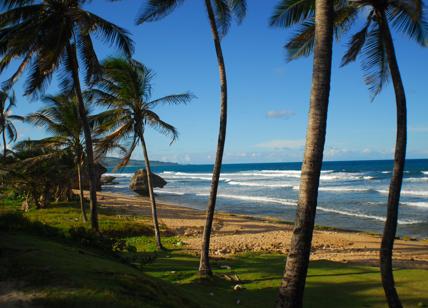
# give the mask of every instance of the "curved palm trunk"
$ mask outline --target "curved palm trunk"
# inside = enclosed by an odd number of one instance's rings
[[[3,156],[5,160],[7,156],[7,151],[6,136],[6,129],[3,129],[2,135],[3,143]]]
[[[316,0],[315,19],[315,39],[313,71],[311,97],[305,149],[301,175],[298,204],[290,249],[286,263],[285,271],[279,291],[277,307],[303,307],[303,297],[310,253],[316,211],[319,181],[322,164],[325,139],[330,86],[332,49],[333,17],[333,0]]]
[[[82,217],[83,222],[86,223],[87,221],[86,211],[84,202],[84,198],[82,182],[81,166],[79,162],[77,164],[78,186],[79,184],[79,195],[80,205]]]
[[[91,222],[91,226],[94,231],[99,232],[98,216],[97,211],[97,204],[96,185],[97,181],[95,173],[95,169],[91,131],[88,120],[85,107],[82,93],[81,88],[79,75],[78,70],[78,64],[76,51],[75,47],[68,43],[67,46],[67,51],[72,62],[72,72],[74,84],[74,88],[75,92],[78,102],[78,106],[79,116],[81,121],[85,139],[85,143],[87,163],[87,171],[89,179],[90,199]]]
[[[151,203],[152,218],[154,227],[155,238],[157,249],[162,250],[164,249],[161,242],[160,232],[158,220],[156,203],[154,194],[153,189],[151,177],[151,172],[150,163],[148,155],[144,137],[143,133],[140,133],[140,140],[141,140],[144,157],[146,169],[147,177],[147,183],[149,190],[149,195]]]
[[[402,307],[395,285],[393,274],[392,257],[394,242],[397,226],[399,202],[405,163],[407,136],[407,122],[406,99],[404,88],[396,57],[392,38],[384,11],[377,11],[377,15],[384,39],[386,52],[393,83],[396,98],[397,118],[397,124],[396,141],[394,157],[394,164],[392,176],[390,183],[387,206],[387,215],[382,240],[380,252],[380,264],[382,283],[389,307]]]
[[[208,14],[216,52],[219,70],[220,85],[221,91],[220,114],[220,123],[215,163],[214,163],[210,194],[209,196],[206,217],[206,222],[204,227],[203,238],[199,269],[200,276],[211,276],[212,273],[209,261],[209,253],[210,239],[215,208],[218,187],[221,169],[226,136],[227,116],[227,82],[225,65],[220,40],[213,10],[210,0],[205,0],[206,7]]]

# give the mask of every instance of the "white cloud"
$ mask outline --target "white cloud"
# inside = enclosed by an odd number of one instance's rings
[[[276,119],[281,118],[287,119],[295,115],[296,114],[292,111],[288,110],[271,110],[273,111],[268,111],[266,114],[267,117],[272,119]]]
[[[302,148],[305,144],[305,140],[304,139],[292,140],[286,140],[278,139],[276,140],[272,140],[261,143],[256,145],[256,147],[268,149],[280,150],[281,149],[298,149]]]

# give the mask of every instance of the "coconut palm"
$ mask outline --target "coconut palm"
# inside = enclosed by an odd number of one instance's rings
[[[170,95],[152,100],[151,95],[151,83],[153,76],[152,71],[139,62],[122,58],[108,58],[103,63],[103,72],[102,76],[90,93],[91,98],[97,103],[108,107],[108,110],[94,117],[94,123],[103,130],[111,130],[109,134],[97,142],[100,153],[104,153],[114,145],[130,138],[131,141],[121,162],[116,168],[120,168],[126,166],[137,145],[141,142],[146,168],[148,189],[151,205],[153,223],[157,248],[162,249],[155,196],[153,192],[150,162],[145,137],[145,131],[147,127],[153,128],[159,132],[172,138],[171,143],[176,140],[178,133],[175,127],[163,121],[152,109],[163,104],[175,105],[188,103],[194,96],[189,93]]]
[[[396,122],[397,128],[393,170],[388,193],[387,212],[380,252],[380,265],[383,288],[390,307],[403,307],[395,287],[392,264],[392,254],[397,225],[400,195],[405,164],[407,136],[407,114],[406,97],[403,83],[397,60],[391,32],[391,26],[404,33],[411,39],[422,45],[427,45],[428,24],[425,18],[423,1],[419,0],[407,1],[402,0],[372,1],[355,1],[352,5],[369,13],[363,28],[354,34],[349,44],[349,49],[343,58],[342,65],[345,65],[355,60],[358,55],[362,56],[362,66],[365,73],[365,81],[375,97],[381,91],[386,81],[391,76],[396,100]]]
[[[246,14],[246,0],[206,0],[204,1],[209,20],[218,62],[220,82],[221,99],[220,104],[220,123],[216,156],[214,164],[211,184],[211,188],[207,207],[206,222],[204,228],[202,245],[199,269],[199,273],[203,276],[211,276],[212,272],[209,260],[209,248],[217,194],[222,162],[226,136],[227,116],[227,84],[226,71],[221,44],[221,38],[227,34],[231,24],[232,18],[235,16],[239,24],[243,20]],[[160,19],[172,12],[176,7],[184,2],[183,0],[148,0],[145,8],[138,18],[136,23],[141,24],[145,22],[155,21]]]
[[[3,158],[5,159],[7,155],[7,138],[9,139],[9,143],[16,141],[18,135],[15,127],[13,121],[17,120],[21,121],[24,119],[22,116],[14,115],[12,114],[12,110],[16,103],[16,97],[14,92],[10,95],[5,91],[0,91],[0,133],[2,134],[3,148]]]
[[[350,28],[350,24],[355,20],[359,13],[366,18],[362,28],[353,35],[348,45],[348,49],[342,60],[342,66],[354,61],[358,56],[362,56],[362,68],[365,73],[365,81],[374,98],[379,94],[390,77],[392,78],[396,99],[397,117],[397,125],[396,144],[394,158],[394,166],[389,191],[387,206],[387,214],[380,252],[380,263],[383,287],[390,307],[402,307],[395,286],[392,269],[392,254],[397,225],[400,194],[403,176],[406,152],[407,127],[406,112],[406,98],[403,84],[396,57],[391,31],[391,26],[423,46],[427,45],[428,24],[423,1],[419,0],[406,1],[402,0],[387,0],[383,1],[371,0],[358,0],[350,2],[337,1],[335,8],[335,33],[342,33]],[[290,53],[290,58],[296,58],[300,56],[310,54],[314,37],[313,29],[307,25],[313,23],[313,13],[307,4],[307,8],[300,6],[301,16],[305,16],[305,21],[302,22],[300,32],[291,39],[287,46]],[[345,27],[341,26],[341,20],[346,20]]]
[[[37,95],[44,92],[54,73],[59,71],[63,90],[73,91],[77,97],[80,120],[83,128],[87,163],[86,163],[90,186],[91,225],[95,232],[99,230],[98,224],[96,190],[96,178],[94,166],[93,147],[90,127],[88,121],[82,94],[82,87],[79,72],[83,72],[85,84],[89,84],[94,81],[100,73],[100,66],[94,49],[91,35],[95,35],[104,41],[115,46],[129,57],[133,49],[133,44],[125,30],[84,9],[83,5],[90,1],[84,0],[3,0],[2,4],[7,8],[0,16],[0,73],[14,60],[19,58],[20,62],[17,71],[4,83],[8,87],[14,83],[24,71],[28,69],[28,77],[25,89],[25,94]]]
[[[291,244],[281,285],[279,290],[278,307],[303,307],[303,296],[309,260],[317,203],[318,189],[324,149],[330,87],[332,52],[333,30],[333,0],[316,0],[311,7],[311,12],[314,28],[314,39],[313,44],[314,56],[311,97],[304,158],[302,166],[298,204]],[[272,24],[280,24],[284,26],[291,26],[304,20],[305,15],[299,12],[299,7],[303,6],[304,1],[287,0],[281,2],[277,7],[272,20]]]
[[[59,150],[63,150],[72,153],[74,159],[74,163],[76,167],[79,189],[80,205],[83,222],[87,221],[83,192],[82,177],[82,167],[84,163],[83,138],[81,137],[83,131],[81,123],[79,120],[78,105],[77,98],[66,95],[60,95],[56,96],[45,96],[44,101],[46,107],[38,111],[27,116],[26,120],[34,125],[44,127],[52,136],[38,141],[38,144],[48,148],[53,148]]]

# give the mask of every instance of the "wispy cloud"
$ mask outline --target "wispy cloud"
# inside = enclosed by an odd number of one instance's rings
[[[303,147],[305,143],[305,140],[301,139],[297,140],[290,140],[278,139],[276,140],[272,140],[261,143],[256,145],[256,147],[261,148],[276,150],[287,149],[298,149]]]
[[[292,111],[288,110],[271,110],[273,111],[268,111],[266,114],[267,117],[272,119],[276,119],[283,118],[287,119],[295,115],[296,114]]]

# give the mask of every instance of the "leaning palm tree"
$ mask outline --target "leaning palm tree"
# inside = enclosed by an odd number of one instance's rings
[[[5,91],[0,91],[0,133],[2,134],[3,148],[3,158],[5,159],[7,156],[7,136],[10,142],[16,141],[18,134],[13,122],[17,120],[22,121],[24,118],[21,116],[12,114],[12,109],[16,104],[16,97],[14,92],[10,95]]]
[[[37,144],[46,148],[51,148],[72,153],[74,159],[74,163],[76,167],[79,190],[80,206],[81,210],[82,220],[86,223],[87,219],[83,192],[82,177],[82,167],[84,163],[84,157],[82,131],[83,131],[78,111],[78,105],[76,97],[71,97],[67,95],[60,95],[56,96],[48,96],[44,97],[44,102],[47,106],[37,112],[31,114],[26,117],[27,121],[37,126],[44,127],[52,136],[37,141]]]
[[[226,35],[230,27],[232,18],[235,16],[239,24],[243,20],[246,14],[246,0],[205,0],[205,6],[207,11],[216,52],[219,70],[221,98],[220,105],[220,123],[217,148],[211,184],[211,188],[207,207],[206,222],[204,228],[199,270],[200,276],[211,276],[212,272],[209,260],[209,247],[217,195],[226,136],[227,116],[227,86],[226,71],[221,44],[221,38]],[[138,24],[151,21],[155,21],[167,15],[183,2],[182,0],[148,0],[147,6],[137,20]]]
[[[393,248],[397,227],[400,194],[402,185],[406,154],[407,132],[407,114],[406,97],[403,83],[396,56],[390,25],[401,31],[411,39],[424,46],[428,45],[428,25],[424,11],[424,4],[422,0],[414,0],[410,1],[400,0],[377,1],[373,0],[358,1],[352,2],[352,5],[367,14],[366,22],[361,30],[354,34],[350,41],[348,50],[343,58],[342,65],[345,65],[355,60],[360,54],[362,58],[362,68],[366,72],[365,81],[374,97],[381,91],[386,82],[391,76],[396,100],[396,122],[397,126],[394,159],[394,165],[388,193],[387,212],[380,252],[380,265],[383,288],[390,307],[402,307],[400,299],[396,290],[393,274],[392,258]]]
[[[394,166],[389,191],[387,206],[387,214],[380,252],[380,263],[383,286],[388,303],[392,307],[401,307],[401,303],[395,288],[392,267],[392,252],[397,226],[399,201],[405,163],[407,131],[406,98],[403,84],[396,57],[390,26],[401,32],[421,45],[426,46],[428,42],[428,23],[422,0],[389,0],[380,2],[376,0],[359,0],[351,2],[337,1],[335,6],[334,23],[336,34],[341,34],[350,28],[350,24],[361,14],[365,19],[362,29],[353,35],[348,45],[348,49],[342,60],[342,66],[354,61],[358,56],[362,56],[362,67],[365,74],[365,81],[374,98],[379,94],[391,75],[396,98],[397,122],[396,144],[394,158]],[[287,45],[291,58],[296,58],[300,56],[310,54],[314,37],[314,31],[309,25],[314,23],[310,1],[308,1],[306,7],[300,7],[302,16],[306,15],[306,20],[302,24],[299,33],[293,37]]]
[[[151,83],[153,76],[152,71],[139,62],[122,58],[108,58],[103,63],[103,76],[89,93],[92,100],[100,105],[107,106],[108,110],[94,117],[94,122],[96,126],[104,131],[112,132],[97,142],[99,153],[103,154],[114,146],[129,138],[131,141],[121,162],[116,168],[120,168],[126,166],[137,145],[141,143],[145,162],[148,190],[150,199],[156,244],[158,249],[163,249],[161,241],[155,196],[153,191],[150,162],[144,134],[147,127],[151,127],[159,132],[172,138],[171,143],[175,141],[178,135],[176,128],[162,120],[152,109],[163,104],[181,104],[189,102],[193,97],[191,93],[175,94],[152,100],[151,95]]]
[[[26,95],[36,95],[44,92],[54,73],[59,71],[61,80],[60,84],[64,91],[73,91],[77,98],[78,103],[79,117],[82,124],[85,139],[86,163],[90,187],[91,226],[95,231],[99,232],[97,211],[96,180],[91,129],[87,118],[82,91],[82,87],[79,72],[84,73],[86,85],[92,82],[100,75],[100,66],[94,49],[91,35],[95,35],[106,42],[116,46],[123,53],[130,57],[133,49],[133,44],[128,35],[127,31],[82,8],[90,0],[4,0],[0,3],[7,9],[0,15],[0,74],[14,59],[20,59],[20,63],[15,73],[5,82],[5,86],[9,87],[21,76],[24,71],[28,70],[28,78],[25,90]]]
[[[300,186],[297,210],[291,244],[281,285],[279,290],[278,307],[303,307],[303,296],[309,260],[317,203],[318,190],[325,140],[330,87],[332,52],[333,30],[333,0],[317,0],[312,5],[311,14],[314,20],[314,57],[312,83],[311,97],[305,149],[301,175]],[[304,17],[297,7],[305,1],[285,0],[278,5],[272,19],[272,24],[279,24],[288,27],[300,22]]]

